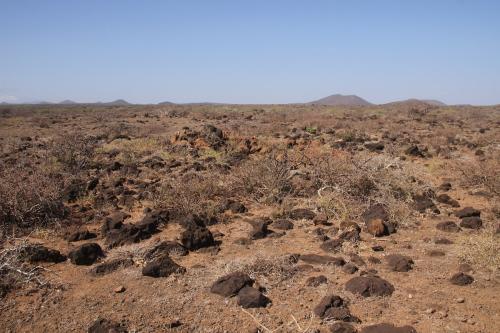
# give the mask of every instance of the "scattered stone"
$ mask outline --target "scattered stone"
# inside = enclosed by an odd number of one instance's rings
[[[397,327],[392,324],[384,323],[380,324],[378,324],[365,327],[359,332],[362,333],[417,333],[417,332],[413,327],[409,326]]]
[[[426,253],[431,257],[436,257],[445,256],[445,252],[440,250],[430,250]]]
[[[411,258],[398,254],[392,254],[385,257],[389,268],[393,271],[400,272],[406,272],[410,271],[413,267],[414,262]]]
[[[71,262],[76,265],[91,265],[94,263],[100,258],[104,257],[104,253],[98,243],[88,243],[80,246],[69,252],[68,256]]]
[[[462,272],[460,272],[455,274],[450,278],[450,282],[455,285],[462,286],[468,285],[472,283],[474,280],[475,279],[471,276]]]
[[[247,286],[252,286],[254,282],[247,274],[240,272],[235,272],[221,277],[214,282],[210,290],[213,293],[226,297],[230,297],[236,295],[243,288]]]
[[[126,333],[129,331],[123,325],[106,319],[97,319],[88,329],[88,333]]]
[[[320,247],[320,248],[326,252],[338,252],[342,246],[342,245],[344,241],[343,239],[336,238],[338,239],[332,239],[324,241]]]
[[[319,304],[315,307],[313,311],[315,315],[321,318],[324,318],[326,313],[328,309],[333,308],[337,308],[346,306],[345,305],[343,299],[339,296],[334,295],[331,295],[323,297]]]
[[[376,237],[388,235],[395,232],[395,228],[389,221],[389,215],[387,211],[385,206],[381,204],[375,204],[370,207],[362,213],[362,218],[364,221],[368,232]]]
[[[306,285],[309,286],[313,287],[317,287],[322,284],[324,284],[328,282],[327,278],[323,275],[321,275],[317,276],[309,277],[306,281]]]
[[[158,256],[166,255],[173,256],[184,256],[188,254],[188,250],[185,247],[178,243],[173,241],[162,241],[146,251],[143,257],[148,261],[153,259]]]
[[[362,257],[359,255],[355,253],[351,253],[349,256],[351,262],[356,264],[360,266],[365,266],[366,264]]]
[[[353,274],[358,271],[358,267],[351,263],[346,263],[342,268],[343,272],[347,273],[348,274]]]
[[[188,228],[181,233],[181,242],[184,247],[191,251],[200,249],[206,247],[215,246],[215,241],[212,234],[209,229],[203,226],[197,226],[195,227],[193,226]]]
[[[129,217],[131,216],[127,214],[120,211],[112,214],[105,218],[103,225],[101,227],[101,233],[105,235],[106,234],[111,230],[118,229],[120,229],[123,225],[124,220]]]
[[[454,212],[455,216],[456,216],[462,219],[462,218],[469,217],[477,216],[479,217],[481,213],[480,211],[474,208],[470,207],[466,207],[462,209]]]
[[[294,220],[302,220],[300,219],[313,220],[316,215],[312,210],[304,208],[296,208],[289,212],[288,217]]]
[[[130,267],[134,265],[134,261],[130,258],[116,258],[99,264],[94,267],[90,270],[90,273],[97,276],[100,276],[108,274],[118,270],[122,268]]]
[[[459,298],[457,298],[454,300],[458,303],[464,303],[465,301],[465,299],[461,297]]]
[[[437,238],[439,239],[435,239],[434,243],[438,245],[449,245],[455,243],[449,239],[445,238]]]
[[[165,256],[159,257],[148,263],[143,267],[142,271],[142,275],[156,278],[161,277],[167,277],[172,274],[177,273],[181,274],[185,273],[186,269],[173,261],[168,255],[163,255]]]
[[[359,276],[351,279],[347,282],[345,286],[346,290],[364,297],[379,296],[387,296],[392,294],[395,290],[392,284],[385,280],[379,277],[375,276]]]
[[[153,220],[144,220],[135,224],[123,224],[120,228],[116,229],[112,229],[107,232],[106,237],[106,243],[109,249],[114,248],[120,246],[141,242],[142,240],[149,239],[153,234],[160,232],[157,228],[157,222]]]
[[[361,230],[361,228],[356,224],[354,223],[350,225],[348,229],[343,231],[338,237],[339,240],[341,240],[353,242],[357,242],[361,240],[360,234]]]
[[[381,262],[381,260],[380,259],[373,256],[370,256],[367,258],[370,263],[375,264],[380,264]]]
[[[384,150],[384,144],[381,142],[369,142],[364,144],[365,148],[369,150],[370,151],[376,152],[380,152]]]
[[[328,218],[326,214],[322,213],[318,214],[313,218],[313,223],[316,225],[330,225],[329,221],[328,223]]]
[[[247,286],[238,291],[237,304],[245,308],[254,308],[265,307],[271,301],[258,290],[249,286]]]
[[[331,333],[356,333],[357,331],[352,325],[347,323],[341,322],[337,322],[333,324],[332,324],[329,329]]]
[[[241,203],[230,199],[226,201],[224,209],[227,210],[231,211],[233,213],[243,213],[247,212],[247,208]]]
[[[426,156],[425,152],[415,145],[414,145],[412,146],[411,146],[405,150],[405,154],[412,156],[424,158]]]
[[[268,230],[268,225],[272,223],[271,219],[265,218],[256,218],[258,219],[250,220],[249,222],[253,228],[249,235],[249,238],[254,240],[259,239],[265,238],[272,231]]]
[[[447,182],[442,183],[439,187],[438,186],[439,190],[447,192],[448,191],[452,189],[452,187],[451,183]]]
[[[85,240],[96,238],[97,236],[96,234],[87,230],[79,230],[81,231],[76,231],[68,235],[66,238],[67,241],[72,242],[80,241]]]
[[[478,216],[472,216],[470,217],[465,217],[461,219],[460,226],[463,228],[471,229],[475,229],[476,230],[481,228],[482,226],[482,221],[480,217]]]
[[[436,226],[437,229],[441,231],[448,232],[458,232],[461,230],[460,228],[455,222],[451,221],[445,221],[443,222],[439,222]]]
[[[383,247],[379,245],[375,245],[377,246],[373,246],[372,249],[372,250],[376,252],[380,252],[384,251],[384,247]]]
[[[454,207],[460,207],[460,205],[457,200],[452,199],[448,194],[441,194],[436,197],[436,199],[437,201],[444,204]]]
[[[58,263],[66,261],[67,257],[59,252],[58,250],[50,249],[42,245],[36,244],[30,244],[21,249],[19,256],[22,261],[26,261],[31,263],[44,262]]]
[[[300,255],[299,258],[300,260],[310,264],[331,265],[338,266],[342,266],[345,264],[345,260],[343,258],[339,257],[335,257],[323,255],[311,254],[307,254],[305,255]]]
[[[293,229],[294,225],[292,222],[286,219],[279,219],[272,222],[271,226],[273,229],[284,230],[289,230]]]
[[[122,293],[126,291],[126,288],[123,286],[120,286],[116,287],[113,291],[116,293]]]
[[[415,195],[413,198],[413,206],[415,210],[421,213],[425,213],[428,210],[430,210],[436,214],[437,214],[441,213],[434,203],[431,198],[430,199],[427,195],[419,194],[420,195]]]

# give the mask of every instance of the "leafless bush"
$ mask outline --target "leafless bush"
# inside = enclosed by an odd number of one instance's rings
[[[456,166],[456,167],[462,176],[461,181],[462,185],[465,186],[486,190],[496,197],[500,196],[500,154],[497,153],[496,155],[483,161],[465,161]]]
[[[86,136],[80,133],[76,133],[71,135],[65,135],[55,139],[49,144],[48,151],[48,157],[54,159],[63,166],[63,168],[69,172],[77,172],[87,168],[90,164],[95,153],[96,143],[97,140],[94,137]]]
[[[488,269],[492,273],[498,272],[500,269],[500,236],[491,228],[486,228],[482,232],[462,238],[461,241],[462,246],[460,247],[461,251],[458,256],[465,262],[471,264],[475,267],[479,267]]]
[[[58,181],[51,177],[40,169],[28,170],[24,168],[18,168],[13,167],[0,170],[0,213],[1,229],[0,236],[5,235],[17,229],[23,229],[28,230],[38,226],[47,226],[64,215],[64,208],[62,200],[61,188]]]
[[[255,159],[249,160],[242,164],[233,174],[233,185],[236,192],[242,195],[247,195],[257,201],[276,202],[281,201],[284,197],[292,192],[292,186],[290,180],[290,171],[296,168],[296,163],[293,162],[287,152],[282,150],[274,150],[269,154]]]
[[[29,245],[26,240],[23,240],[18,243],[0,250],[0,299],[11,290],[26,284],[41,287],[46,286],[48,282],[41,273],[47,269],[40,266],[33,266],[26,263],[21,260],[21,254]],[[5,244],[9,243],[7,240]]]
[[[209,217],[216,217],[220,212],[221,203],[228,194],[224,181],[219,175],[211,174],[200,175],[198,174],[188,174],[180,179],[170,179],[161,184],[151,195],[152,200],[155,207],[168,209],[175,215],[180,216],[184,216],[191,213]]]
[[[317,181],[319,195],[317,201],[318,207],[329,216],[341,221],[356,219],[365,208],[372,204],[381,203],[387,207],[394,223],[401,225],[412,223],[412,213],[411,204],[413,195],[427,190],[429,186],[426,181],[418,180],[423,177],[410,165],[393,158],[382,155],[359,154],[355,155],[340,153],[335,155],[320,155],[307,157],[313,172],[313,176]]]

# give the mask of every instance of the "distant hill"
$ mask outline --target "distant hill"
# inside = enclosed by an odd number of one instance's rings
[[[373,104],[358,96],[354,95],[347,95],[336,94],[308,103],[309,104],[323,105],[334,106],[366,106]]]
[[[65,105],[78,104],[78,103],[71,100],[64,100],[59,103],[60,104]]]
[[[118,99],[116,100],[111,102],[103,103],[101,104],[116,106],[122,106],[131,105],[130,103],[122,99]]]
[[[167,101],[162,102],[156,103],[159,105],[174,105],[175,103]]]
[[[415,104],[415,105],[424,103],[433,106],[444,106],[448,105],[438,100],[426,99],[418,99],[413,98],[405,100],[404,100],[388,103],[385,105],[407,104],[407,105],[411,104]]]

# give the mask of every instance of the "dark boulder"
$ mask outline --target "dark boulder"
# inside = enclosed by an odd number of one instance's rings
[[[313,287],[317,287],[322,284],[324,284],[328,282],[327,278],[323,275],[321,275],[317,276],[309,277],[306,281],[306,285],[309,286]]]
[[[379,277],[375,276],[359,276],[351,279],[347,282],[345,286],[346,290],[351,292],[354,294],[358,294],[364,297],[379,296],[387,296],[392,295],[395,289],[392,284],[385,280]]]
[[[482,226],[482,221],[480,217],[478,216],[472,216],[470,217],[465,217],[461,219],[460,225],[462,228],[471,229],[480,229]]]
[[[157,228],[157,221],[147,219],[135,224],[124,224],[121,228],[117,229],[113,229],[108,232],[106,236],[106,243],[108,246],[108,248],[112,248],[120,246],[127,244],[137,243],[143,240],[148,239],[153,235],[159,231]]]
[[[389,268],[393,271],[400,272],[407,272],[413,268],[414,263],[412,259],[406,256],[405,256],[398,254],[392,254],[385,257]]]
[[[243,288],[247,286],[252,286],[254,281],[246,274],[241,272],[235,272],[221,277],[214,282],[210,290],[213,293],[226,297],[234,296]]]
[[[105,319],[97,319],[88,329],[88,333],[126,333],[128,332],[127,328],[123,325],[116,322]]]
[[[409,326],[397,327],[392,324],[384,323],[380,324],[378,324],[365,327],[359,332],[362,333],[417,333],[417,332],[413,327]]]
[[[68,256],[71,262],[76,265],[91,265],[94,263],[100,258],[104,257],[104,253],[98,243],[88,243],[80,246],[69,252]]]
[[[439,214],[440,212],[431,198],[430,198],[426,195],[421,194],[419,195],[415,195],[413,198],[413,206],[415,210],[421,213],[425,213],[428,209],[429,210],[436,214]]]
[[[252,230],[249,235],[249,238],[254,240],[259,239],[265,238],[265,237],[272,232],[268,229],[268,224],[269,226],[272,222],[270,219],[266,218],[256,218],[258,219],[249,220],[248,223],[252,226]]]
[[[457,200],[452,199],[448,194],[441,194],[436,197],[436,199],[437,201],[444,204],[454,207],[460,207],[460,205]]]
[[[288,230],[293,229],[294,225],[292,222],[286,219],[277,219],[279,220],[274,220],[271,225],[271,226],[273,229],[284,230]]]
[[[167,277],[175,273],[181,274],[185,273],[186,269],[176,263],[168,256],[164,255],[153,260],[145,265],[142,270],[142,275],[156,278],[163,277]]]
[[[303,261],[310,264],[331,265],[338,266],[342,266],[345,264],[345,260],[343,258],[339,257],[335,257],[324,255],[311,254],[307,254],[305,255],[301,255],[299,256],[299,260]]]
[[[454,212],[455,216],[462,218],[468,217],[477,216],[479,217],[481,213],[480,211],[474,208],[470,207],[466,207],[462,209]]]
[[[134,261],[130,258],[116,258],[104,262],[97,265],[90,270],[90,273],[97,276],[101,276],[109,274],[122,268],[130,267],[134,265]]]
[[[341,322],[336,322],[329,327],[330,333],[356,333],[357,331],[352,325],[347,323]]]
[[[448,232],[458,232],[461,230],[460,228],[455,222],[451,221],[445,221],[443,222],[439,222],[436,226],[437,229],[441,231]]]
[[[102,226],[101,227],[101,233],[105,235],[106,234],[111,230],[120,229],[123,225],[124,220],[131,216],[127,214],[119,211],[112,214],[106,217]]]
[[[68,235],[66,238],[67,241],[72,242],[80,241],[85,240],[96,238],[97,236],[96,234],[87,230],[78,230],[80,231],[76,231]]]
[[[316,214],[311,210],[306,208],[298,208],[294,209],[288,213],[289,218],[293,219],[294,220],[299,220],[303,219],[310,220],[314,219],[314,218]]]
[[[184,247],[191,251],[197,250],[203,248],[213,246],[215,245],[215,241],[212,234],[209,229],[203,226],[197,226],[195,227],[190,227],[185,230],[181,233],[181,242]]]
[[[323,242],[320,246],[321,249],[326,252],[338,252],[342,246],[342,245],[344,241],[343,239],[338,238],[336,239],[330,239]]]
[[[253,308],[266,307],[267,304],[270,303],[270,300],[258,290],[250,286],[246,286],[238,292],[238,296],[237,303],[244,308]]]
[[[174,256],[184,256],[188,254],[188,250],[185,247],[178,243],[173,241],[162,241],[146,251],[144,255],[145,260],[151,260],[156,257],[165,255]]]
[[[373,235],[377,237],[388,235],[395,232],[395,228],[393,224],[389,222],[390,218],[389,214],[386,207],[382,204],[375,204],[366,209],[361,216],[366,226],[368,232]]]
[[[455,285],[462,286],[468,285],[474,282],[474,278],[471,276],[462,272],[460,272],[455,274],[450,278],[450,282]]]

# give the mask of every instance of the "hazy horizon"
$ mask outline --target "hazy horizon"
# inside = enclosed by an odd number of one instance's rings
[[[500,22],[496,17],[500,10],[500,3],[495,1],[462,1],[458,0],[406,2],[394,1],[318,1],[313,3],[302,1],[256,1],[245,3],[233,1],[149,1],[145,3],[122,1],[0,1],[1,14],[0,29],[5,33],[0,35],[0,102],[16,103],[42,101],[106,102],[123,99],[131,103],[146,104],[168,101],[176,103],[209,102],[235,104],[279,104],[308,102],[334,94],[357,95],[377,105],[411,98],[434,99],[449,104],[500,105]]]

